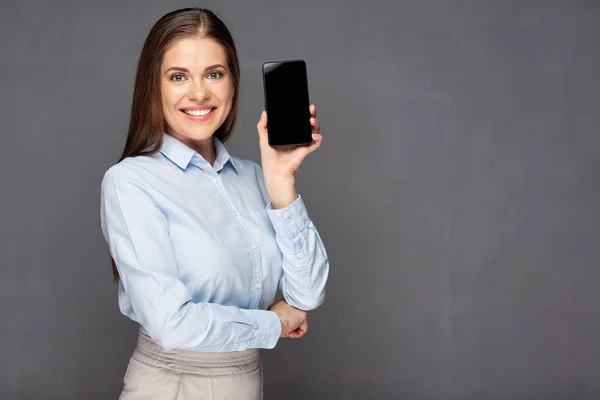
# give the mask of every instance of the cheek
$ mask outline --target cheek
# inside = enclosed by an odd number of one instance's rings
[[[213,88],[213,92],[219,99],[223,103],[231,102],[233,98],[235,92],[232,84],[229,80],[226,82],[221,82]]]
[[[168,112],[173,112],[174,109],[180,101],[182,97],[182,93],[185,94],[185,89],[171,86],[167,84],[163,84],[161,87],[161,91],[162,103],[164,109]]]
[[[227,104],[228,108],[232,107],[234,92],[233,88],[231,88],[225,87],[220,90],[219,97],[221,101],[223,104]]]

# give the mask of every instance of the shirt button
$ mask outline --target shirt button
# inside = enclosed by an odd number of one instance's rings
[[[292,223],[290,222],[292,222],[290,218],[289,217],[285,219],[286,223],[287,225],[288,223],[288,225]]]
[[[239,344],[237,343],[233,345],[235,346],[234,347],[235,349],[239,349]]]
[[[214,183],[217,183],[218,182],[218,178],[216,177],[213,179]]]
[[[297,252],[299,253],[296,253],[296,256],[299,258],[303,258],[304,256],[305,255],[301,252]]]
[[[254,249],[258,248],[258,245],[257,244],[253,244],[250,246]]]
[[[265,338],[262,342],[263,345],[266,345],[267,344],[267,340]]]
[[[261,283],[257,283],[256,282],[255,287],[257,290],[261,289],[262,285],[261,287]]]
[[[239,215],[237,211],[232,211],[231,214],[234,218],[235,217]]]

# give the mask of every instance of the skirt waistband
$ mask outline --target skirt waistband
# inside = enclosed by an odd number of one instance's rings
[[[234,352],[200,352],[185,350],[167,350],[155,343],[151,337],[145,329],[141,327],[139,332],[137,345],[133,357],[145,362],[155,364],[160,364],[164,367],[182,372],[194,372],[199,368],[240,367],[256,364],[260,361],[260,349],[249,349],[244,351]]]

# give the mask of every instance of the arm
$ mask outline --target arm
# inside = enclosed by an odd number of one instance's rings
[[[311,105],[310,110],[313,144],[281,149],[271,147],[268,142],[267,119],[266,111],[262,112],[261,117],[257,124],[262,168],[258,168],[259,174],[258,181],[267,204],[267,212],[276,233],[276,240],[283,257],[283,276],[280,282],[280,288],[287,302],[300,310],[313,310],[324,302],[325,286],[329,269],[328,257],[318,232],[309,217],[301,197],[297,195],[295,184],[295,174],[305,158],[320,147],[323,139],[320,133],[320,123],[316,117],[316,107]]]
[[[142,181],[129,171],[114,166],[103,177],[101,195],[101,212],[102,230],[118,269],[123,286],[130,299],[137,320],[150,334],[157,343],[167,349],[183,349],[199,351],[234,351],[252,348],[273,348],[281,334],[281,322],[276,313],[264,310],[247,310],[236,307],[209,303],[194,303],[184,284],[179,278],[175,258],[169,237],[166,217],[147,192]]]
[[[326,281],[328,277],[329,267],[328,256],[320,236],[308,213],[301,196],[297,195],[294,186],[293,191],[295,199],[292,203],[282,208],[275,208],[275,200],[271,199],[265,185],[261,168],[256,163],[257,180],[264,199],[267,204],[266,209],[276,235],[276,241],[282,254],[282,265],[283,273],[279,286],[287,303],[301,310],[309,311],[318,307],[324,302]],[[288,193],[284,193],[283,197],[290,197]]]

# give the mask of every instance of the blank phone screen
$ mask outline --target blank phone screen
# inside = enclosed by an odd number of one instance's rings
[[[305,61],[268,62],[263,65],[263,72],[265,95],[265,106],[267,111],[269,142],[270,146],[280,146],[302,144],[308,144],[312,142],[310,119],[308,86],[306,66]]]

